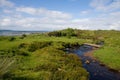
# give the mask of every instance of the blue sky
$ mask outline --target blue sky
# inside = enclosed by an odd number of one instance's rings
[[[111,29],[120,30],[120,0],[0,0],[0,29],[20,30],[58,30],[67,28],[84,29],[94,30],[101,29],[109,30]]]

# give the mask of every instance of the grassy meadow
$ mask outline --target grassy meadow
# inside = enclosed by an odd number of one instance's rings
[[[50,33],[46,33],[42,34],[33,34],[29,35],[13,36],[0,36],[0,46],[1,44],[0,51],[0,59],[1,63],[0,70],[0,78],[4,80],[88,80],[88,76],[89,76],[88,72],[82,67],[82,64],[80,59],[77,55],[70,53],[72,54],[68,54],[64,52],[65,48],[68,47],[77,46],[85,42],[91,42],[91,40],[89,39],[83,40],[85,39],[78,39],[77,37],[73,36],[65,37],[67,36],[56,37],[58,36],[53,36],[47,35]]]
[[[82,67],[82,64],[80,59],[77,55],[73,54],[68,54],[64,52],[65,48],[79,46],[84,43],[94,43],[99,44],[100,42],[104,42],[104,43],[103,47],[95,51],[94,56],[98,58],[101,62],[105,64],[111,68],[118,70],[120,70],[120,40],[120,36],[119,38],[120,32],[118,31],[112,31],[114,30],[108,31],[102,30],[94,31],[84,30],[80,30],[68,28],[68,29],[63,30],[59,31],[56,31],[44,33],[37,34],[39,33],[34,34],[17,36],[0,36],[0,63],[0,78],[4,80],[88,80],[89,73]]]
[[[102,35],[103,34],[105,44],[104,45],[104,46],[96,51],[95,50],[94,56],[96,57],[103,63],[110,68],[120,71],[120,31],[116,31],[112,30],[114,31],[103,31],[97,32]]]

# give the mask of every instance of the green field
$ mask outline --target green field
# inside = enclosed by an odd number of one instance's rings
[[[120,70],[120,36],[119,38],[120,32],[118,31],[110,30],[112,31],[101,30],[95,31],[83,30],[69,29],[69,28],[64,30],[58,31],[48,32],[46,33],[25,35],[17,36],[0,36],[0,77],[4,80],[88,80],[89,73],[82,67],[82,64],[80,59],[77,55],[73,54],[68,54],[64,52],[65,48],[79,46],[84,43],[95,43],[99,44],[100,42],[104,42],[104,46],[95,51],[94,55],[96,58],[107,66],[113,69]]]
[[[105,44],[104,45],[100,50],[99,48],[96,52],[95,50],[94,56],[96,57],[103,63],[108,67],[116,70],[120,71],[120,31],[102,31],[100,32],[99,33],[105,34],[103,35],[104,37]]]

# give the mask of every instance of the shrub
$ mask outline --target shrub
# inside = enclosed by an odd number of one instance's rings
[[[20,49],[18,53],[17,51],[17,55],[28,56],[30,55],[29,52],[25,51],[27,50],[21,49]]]
[[[15,49],[13,46],[13,48],[6,51],[7,53],[6,54],[8,55],[15,56],[19,55],[24,56],[29,56],[30,55],[28,51],[26,49],[22,48],[20,49],[15,47]]]
[[[30,45],[26,43],[22,43],[17,47],[20,48],[26,48]]]
[[[32,52],[38,49],[40,49],[48,46],[51,45],[52,42],[34,42],[32,43],[31,43],[28,50]]]
[[[24,34],[22,35],[21,35],[20,39],[23,39],[28,35]]]
[[[13,41],[17,38],[13,37],[12,37],[8,40],[11,41]]]

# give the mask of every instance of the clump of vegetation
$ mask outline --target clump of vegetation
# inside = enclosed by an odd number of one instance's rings
[[[17,38],[13,37],[12,37],[8,40],[11,41],[13,41]]]
[[[81,79],[87,80],[88,78],[88,74],[85,69],[82,68],[82,64],[78,56],[73,54],[67,54],[65,53],[61,50],[59,50],[52,47],[54,46],[51,46],[47,47],[37,50],[34,52],[33,53],[29,58],[24,60],[23,58],[22,62],[24,63],[19,63],[19,65],[20,65],[18,69],[13,72],[11,72],[11,75],[15,75],[8,78],[12,79],[16,79],[31,80],[37,80],[35,79],[40,80],[38,79],[45,80],[71,80],[69,79],[83,80]]]
[[[29,51],[33,51],[32,52],[38,49],[40,49],[44,47],[50,46],[52,42],[34,42],[32,43],[31,43],[29,47]]]
[[[69,38],[74,37],[72,36],[76,36],[74,29],[70,28],[67,29],[59,31],[55,31],[51,32],[48,33],[48,36],[52,36],[59,37],[65,36]]]
[[[24,34],[22,35],[21,35],[20,39],[23,39],[28,35]]]

